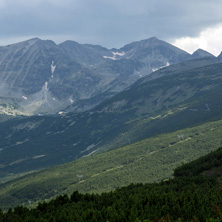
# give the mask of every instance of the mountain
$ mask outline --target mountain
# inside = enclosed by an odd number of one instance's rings
[[[124,53],[123,58],[131,58],[138,59],[144,61],[151,61],[150,66],[153,69],[158,68],[162,66],[167,63],[171,64],[180,62],[184,61],[191,56],[186,52],[168,43],[158,39],[155,37],[153,37],[149,39],[131,43],[126,45],[117,51],[120,53],[122,52]],[[159,58],[159,61],[156,61],[156,58]]]
[[[21,117],[9,120],[1,123],[0,134],[0,138],[1,144],[0,148],[1,178],[11,177],[12,178],[31,171],[37,170],[71,161],[81,157],[113,149],[153,136],[199,125],[211,121],[221,120],[222,116],[222,104],[221,100],[222,94],[222,63],[215,58],[203,58],[196,60],[191,60],[178,64],[163,68],[141,79],[124,91],[98,105],[97,107],[88,111],[80,113],[71,112],[66,114],[45,116],[41,116]]]
[[[204,50],[200,49],[196,50],[191,56],[192,59],[195,59],[207,57],[215,57],[215,56],[208,52]]]
[[[149,39],[131,43],[119,49],[107,49],[99,45],[82,44],[72,41],[66,41],[58,45],[49,40],[44,41],[36,38],[8,46],[0,47],[0,110],[1,114],[14,115],[54,114],[60,111],[84,111],[94,107],[106,99],[111,97],[130,86],[137,80],[163,67],[188,60],[193,58],[191,55],[165,42],[153,37]],[[204,53],[197,53],[195,58],[201,58]]]
[[[92,66],[95,64],[101,63],[104,62],[104,57],[107,56],[112,56],[112,53],[106,48],[98,45],[82,44],[76,43],[78,42],[68,40],[58,45],[63,50],[65,54],[69,55],[70,58],[75,61],[85,66]]]

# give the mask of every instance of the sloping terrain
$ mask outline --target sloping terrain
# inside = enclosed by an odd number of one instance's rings
[[[11,45],[0,47],[0,114],[15,115],[28,115],[48,113],[48,114],[55,113],[66,109],[70,111],[84,111],[96,106],[96,105],[126,88],[142,77],[149,74],[162,67],[188,60],[193,58],[191,55],[167,43],[156,38],[152,38],[129,44],[120,49],[114,49],[110,50],[100,46],[86,44],[82,44],[72,41],[67,41],[58,45],[49,40],[45,41],[37,38]],[[197,53],[194,58],[209,57],[209,54]]]
[[[76,161],[71,162],[67,164],[48,169],[41,172],[32,174],[20,179],[4,184],[0,186],[0,206],[15,206],[22,203],[26,204],[30,201],[33,202],[50,198],[60,194],[70,194],[76,190],[83,192],[94,193],[100,193],[107,191],[133,183],[146,183],[157,182],[162,180],[171,178],[176,167],[181,165],[206,154],[222,145],[221,132],[222,134],[222,120],[219,121],[207,123],[197,127],[189,128],[172,133],[164,134],[137,142],[105,153],[82,158]]]
[[[0,217],[4,221],[54,221],[122,221],[142,221],[146,222],[153,221],[175,221],[179,222],[186,221],[210,221],[219,222],[222,218],[221,190],[222,162],[222,147],[201,158],[180,167],[175,170],[175,178],[160,183],[144,184],[132,184],[126,187],[118,188],[113,192],[98,194],[84,194],[74,191],[71,196],[66,195],[60,195],[49,202],[39,203],[37,207],[32,209],[22,206],[17,206],[14,210],[10,209],[4,213],[0,210]]]
[[[206,122],[218,120],[222,119],[222,63],[204,66],[194,68],[196,63],[193,60],[179,65],[171,66],[160,70],[140,80],[127,90],[104,102],[92,110],[82,113],[71,113],[55,116],[41,116],[23,117],[11,120],[1,123],[0,134],[1,145],[0,147],[1,179],[12,174],[25,173],[74,160],[83,156],[106,151],[156,135],[202,124]],[[198,60],[197,64],[204,64],[206,59],[202,60]]]

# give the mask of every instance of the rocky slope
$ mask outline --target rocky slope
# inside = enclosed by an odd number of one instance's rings
[[[82,111],[90,109],[106,99],[125,89],[142,77],[151,73],[163,67],[194,58],[191,55],[167,43],[156,38],[152,38],[129,44],[119,49],[107,49],[101,46],[86,44],[82,44],[72,41],[67,41],[58,45],[49,40],[45,41],[37,38],[11,45],[0,47],[0,113],[17,115],[22,114],[28,115],[49,113],[50,114],[58,112],[62,110],[75,111]],[[203,57],[203,53],[196,53],[195,58]]]

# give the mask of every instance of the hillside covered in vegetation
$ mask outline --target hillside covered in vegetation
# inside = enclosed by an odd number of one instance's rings
[[[0,208],[7,209],[22,204],[29,205],[30,201],[35,206],[37,201],[42,201],[49,200],[59,195],[67,194],[71,195],[76,190],[82,193],[100,193],[114,190],[118,187],[126,186],[132,183],[148,183],[159,182],[172,177],[174,169],[179,166],[205,155],[221,146],[222,146],[222,121],[216,121],[201,125],[197,127],[189,128],[171,133],[165,134],[150,138],[107,152],[82,158],[63,165],[58,166],[11,181],[0,185]]]
[[[145,221],[143,222],[155,221],[221,221],[222,217],[222,154],[222,147],[217,150],[188,164],[185,164],[175,170],[175,178],[158,183],[146,184],[132,184],[126,187],[118,188],[114,191],[100,194],[82,194],[76,191],[71,196],[61,195],[47,203],[39,203],[35,209],[31,209],[21,206],[11,209],[4,213],[0,210],[0,218],[4,221],[14,222],[19,221],[93,221]]]

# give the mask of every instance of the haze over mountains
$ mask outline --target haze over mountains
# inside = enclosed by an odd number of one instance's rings
[[[149,39],[131,43],[119,49],[107,49],[101,46],[86,44],[82,44],[72,41],[67,41],[57,45],[53,42],[49,40],[45,41],[37,38],[11,45],[0,47],[0,103],[1,113],[16,115],[51,114],[61,111],[84,111],[94,107],[106,99],[111,97],[125,89],[131,85],[137,80],[163,67],[193,59],[198,59],[206,57],[211,58],[211,63],[217,63],[220,57],[216,58],[211,54],[203,50],[198,50],[191,55],[165,42],[154,37]]]

